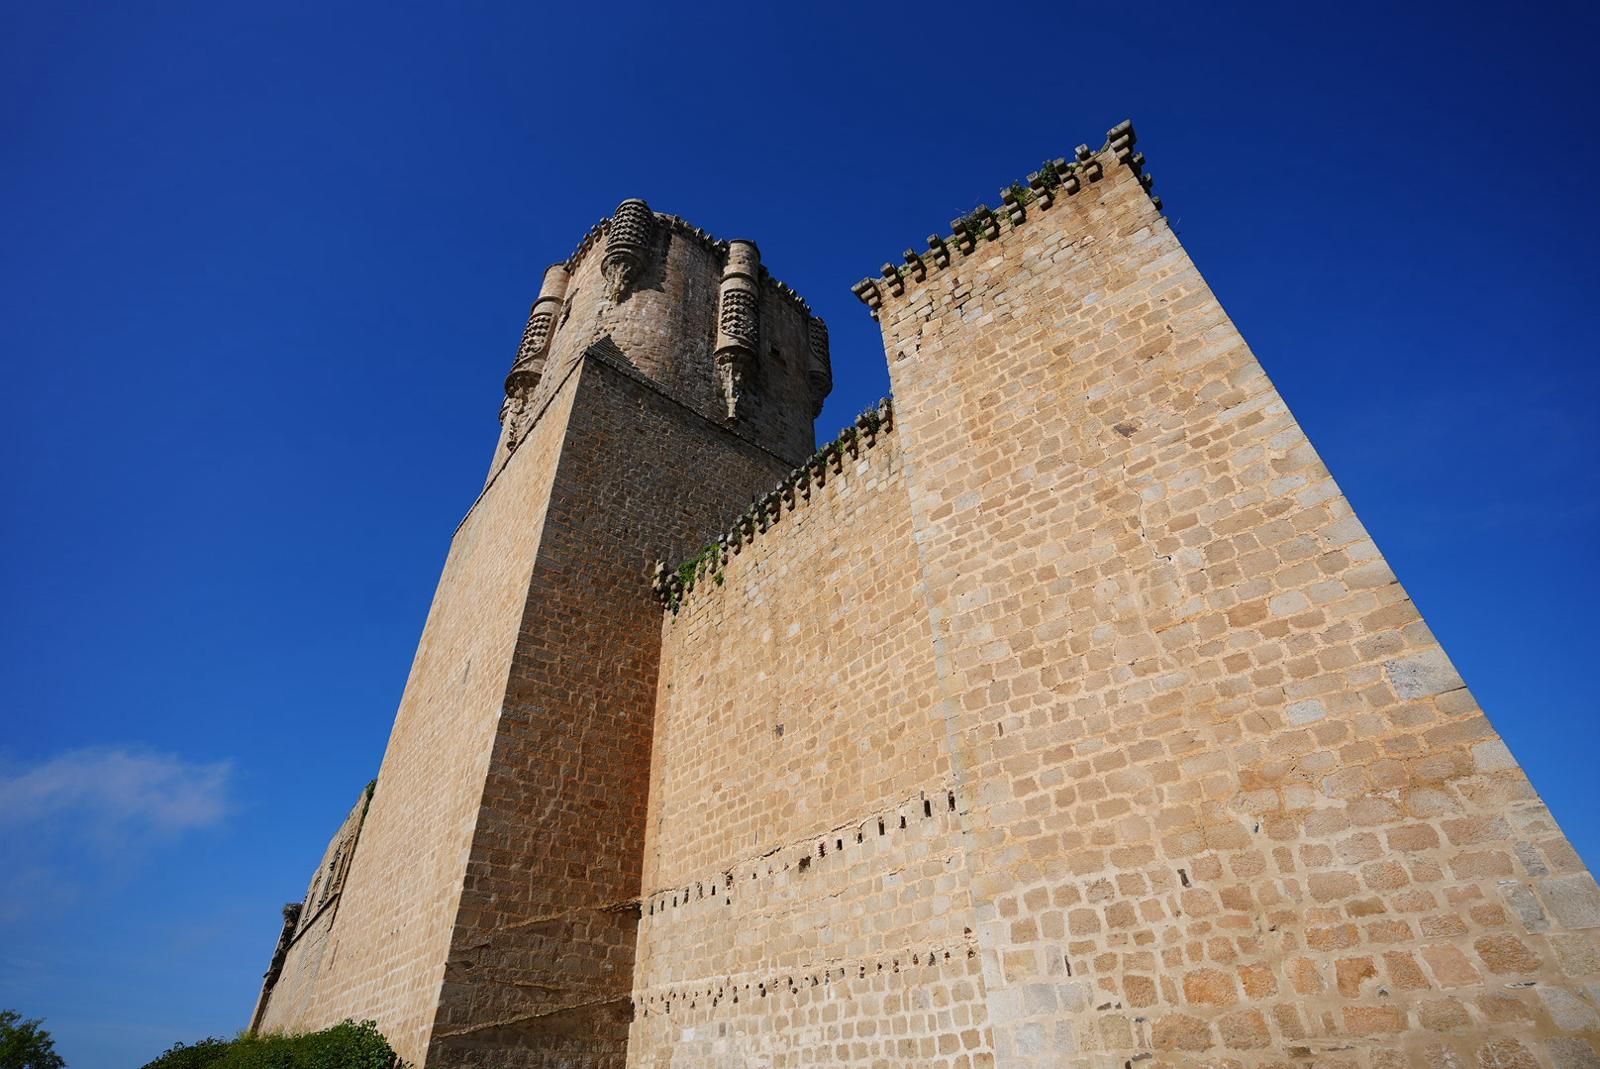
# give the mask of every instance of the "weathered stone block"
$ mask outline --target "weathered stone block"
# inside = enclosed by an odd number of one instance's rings
[[[1384,665],[1385,671],[1398,696],[1405,700],[1425,698],[1459,688],[1465,685],[1461,678],[1442,650],[1435,648],[1406,658],[1389,661]]]

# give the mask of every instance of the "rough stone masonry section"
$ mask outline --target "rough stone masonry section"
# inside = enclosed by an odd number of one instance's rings
[[[978,972],[958,811],[931,690],[932,648],[916,574],[911,518],[895,434],[882,432],[844,451],[838,468],[794,495],[777,520],[696,585],[664,622],[641,920],[628,1065],[651,1068],[683,1065],[854,1066],[981,1064],[987,1047],[983,983]]]
[[[1600,893],[1462,682],[1260,367],[1130,169],[1102,151],[1103,178],[1012,225],[949,268],[884,299],[881,309],[919,565],[913,582],[925,598],[937,652],[935,677],[902,697],[908,708],[942,702],[954,789],[970,810],[964,842],[996,1064],[1004,1067],[1166,1065],[1576,1067],[1597,1064]],[[819,924],[867,924],[872,918],[817,917]]]

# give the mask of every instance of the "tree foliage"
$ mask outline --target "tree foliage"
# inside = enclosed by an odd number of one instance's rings
[[[319,1032],[291,1036],[277,1035],[245,1035],[230,1041],[212,1038],[190,1045],[178,1043],[142,1069],[405,1069],[373,1021],[358,1023],[348,1020],[341,1024]]]
[[[10,1010],[0,1010],[0,1069],[63,1069],[66,1061],[55,1051],[52,1036],[41,1027],[41,1020],[24,1020],[18,1012]]]

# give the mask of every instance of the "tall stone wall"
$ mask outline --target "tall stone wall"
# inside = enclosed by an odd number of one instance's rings
[[[910,506],[895,432],[880,430],[837,452],[805,486],[760,522],[718,568],[707,570],[664,623],[658,701],[629,1065],[972,1065],[986,1048],[984,991],[976,960],[957,805],[933,680],[932,645],[917,583]]]
[[[349,1016],[375,1019],[403,1058],[431,1066],[620,1065],[627,1034],[661,614],[648,583],[649,562],[699,546],[728,514],[787,469],[786,463],[686,408],[601,346],[565,369],[520,447],[502,465],[457,533],[396,724],[337,917],[319,915],[285,963],[258,1027],[270,1031],[320,1028]]]
[[[429,1066],[604,1067],[621,1064],[626,1044],[639,907],[651,738],[661,642],[660,609],[648,585],[649,566],[659,555],[682,556],[703,543],[727,515],[786,470],[785,463],[704,419],[623,366],[592,353],[560,389],[571,394],[564,445],[553,482],[488,761],[429,1054]]]
[[[1004,1066],[1192,1065],[1593,1066],[1599,1033],[1600,899],[1595,884],[1464,685],[1275,390],[1147,194],[1129,131],[1115,131],[1107,150],[1083,154],[1073,182],[1045,201],[1012,205],[969,252],[895,272],[861,290],[882,319],[942,702],[959,729],[948,734],[957,795],[971,800],[965,843],[996,1061]]]
[[[402,1057],[421,1065],[427,1054],[499,716],[574,392],[555,393],[547,410],[456,531],[389,740],[358,850],[347,877],[336,925],[309,999],[269,1003],[261,1028],[266,1031],[310,1030],[330,1026],[347,1017],[375,1020]],[[278,983],[291,988],[302,982],[288,969]]]

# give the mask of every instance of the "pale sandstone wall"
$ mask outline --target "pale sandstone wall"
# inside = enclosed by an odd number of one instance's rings
[[[334,934],[311,996],[293,1017],[271,1005],[262,1027],[268,1031],[317,1029],[350,1017],[374,1019],[402,1057],[422,1065],[430,1036],[499,713],[501,708],[572,395],[557,391],[548,409],[457,530],[400,705],[357,851],[347,878]],[[287,972],[279,984],[298,984]]]
[[[968,800],[968,864],[997,1064],[1004,1066],[1287,1066],[1584,1066],[1597,1064],[1600,893],[1401,588],[1269,381],[1128,166],[1103,150],[1104,178],[1042,210],[896,295],[882,285],[883,319],[919,555],[919,579],[933,623],[958,796]]]
[[[751,263],[759,332],[742,335],[749,357],[737,423],[727,424],[729,397],[713,358],[729,246],[629,201],[620,208],[633,265],[625,278],[601,276],[613,235],[603,225],[563,268],[548,273],[518,352],[489,483],[457,533],[386,754],[366,846],[339,911],[290,954],[261,1026],[270,1030],[319,1027],[347,1016],[375,1018],[405,1058],[434,1065],[620,1065],[626,1037],[661,620],[647,577],[650,561],[685,554],[810,451],[814,324],[802,300]]]
[[[505,700],[494,733],[453,934],[429,1066],[615,1066],[624,1060],[641,885],[640,870],[661,633],[660,608],[648,584],[650,563],[663,554],[675,559],[694,550],[752,495],[772,484],[788,467],[599,356],[589,356],[562,391],[571,395],[566,431],[516,637]]]
[[[979,1065],[985,1048],[983,987],[974,950],[959,819],[933,691],[932,646],[915,574],[911,518],[895,433],[884,431],[842,458],[840,469],[731,557],[717,579],[706,576],[665,621],[645,859],[645,888],[628,1065]]]
[[[454,542],[334,926],[288,957],[270,1027],[318,1027],[346,1016],[375,1017],[406,1057],[438,1066],[618,1066],[710,1065],[1057,1066],[1579,1067],[1600,1063],[1600,893],[1413,608],[1258,365],[1146,195],[1126,152],[1101,151],[1080,176],[1080,190],[1017,208],[970,252],[941,252],[862,291],[880,311],[897,399],[895,427],[862,448],[686,596],[676,617],[648,601],[644,562],[688,555],[803,453],[787,366],[783,421],[724,429],[696,334],[715,278],[715,257],[658,260],[682,292],[651,288],[650,264],[615,308],[596,297],[598,253],[576,256],[568,301],[590,327],[553,340],[540,398],[549,408],[494,477]],[[602,334],[633,346],[578,357]],[[784,460],[739,440],[758,428]],[[642,384],[605,352],[664,383]]]

